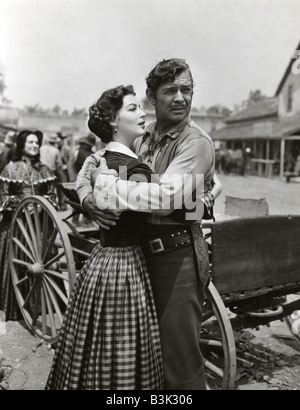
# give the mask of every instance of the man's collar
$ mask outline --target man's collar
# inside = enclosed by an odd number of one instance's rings
[[[173,127],[167,132],[161,135],[160,138],[165,137],[163,136],[168,136],[172,138],[176,138],[178,135],[186,125],[191,119],[190,115],[189,115],[183,120],[177,124]],[[144,138],[148,136],[153,136],[155,133],[157,129],[157,122],[156,120],[147,126],[146,131]]]

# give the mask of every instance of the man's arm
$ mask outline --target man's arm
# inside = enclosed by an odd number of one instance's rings
[[[153,213],[159,215],[168,215],[175,209],[181,208],[183,203],[189,202],[193,191],[213,176],[214,172],[214,150],[211,140],[204,137],[192,136],[179,147],[177,154],[160,180],[159,184],[153,183],[138,183],[131,181],[118,180],[111,176],[107,177],[100,175],[96,180],[97,206],[101,209],[108,209],[131,210],[142,212]]]

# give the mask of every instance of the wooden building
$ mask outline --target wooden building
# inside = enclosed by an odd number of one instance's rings
[[[221,129],[213,131],[211,133],[212,138],[222,146],[229,149],[250,148],[254,156],[252,160],[252,165],[266,169],[262,174],[268,176],[276,174],[283,178],[285,173],[292,170],[295,159],[300,152],[300,70],[295,70],[296,58],[291,58],[288,66],[273,97],[263,98],[255,102],[249,102],[246,108],[232,114],[225,120],[226,126]],[[297,48],[300,54],[300,42]]]

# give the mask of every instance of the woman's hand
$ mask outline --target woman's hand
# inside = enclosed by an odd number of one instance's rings
[[[115,226],[119,218],[119,217],[115,215],[108,210],[100,210],[96,205],[96,203],[94,199],[93,194],[89,194],[84,200],[82,204],[82,206],[87,213],[89,214],[90,218],[94,221],[102,228],[106,230],[108,230],[113,226]]]
[[[105,158],[101,158],[99,167],[96,168],[92,173],[92,184],[94,185],[95,182],[97,178],[100,174],[111,175],[118,176],[118,172],[113,169],[109,169],[106,162]]]

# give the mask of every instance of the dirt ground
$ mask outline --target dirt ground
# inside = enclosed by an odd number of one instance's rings
[[[300,390],[300,344],[293,339],[284,322],[274,322],[270,328],[264,327],[259,330],[252,330],[236,335],[238,354],[237,388],[244,390],[250,389],[255,390]],[[24,322],[8,322],[4,324],[0,322],[0,390],[43,390],[48,376],[53,356],[53,350],[45,344],[38,346],[38,340],[27,330]],[[269,204],[270,214],[300,214],[300,183],[296,182],[287,183],[274,179],[267,179],[250,176],[227,176],[220,174],[220,179],[223,185],[223,192],[217,202],[215,209],[216,218],[224,213],[225,206],[224,201],[225,195],[256,199],[265,198]],[[1,349],[4,355],[1,359]]]

